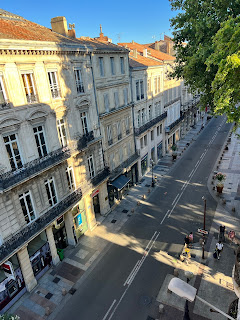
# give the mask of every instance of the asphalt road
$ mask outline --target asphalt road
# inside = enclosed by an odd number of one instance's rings
[[[157,260],[154,256],[160,250],[166,251],[170,254],[178,256],[182,249],[185,235],[192,231],[194,235],[194,242],[198,241],[197,229],[203,227],[203,213],[204,203],[201,196],[205,196],[207,203],[206,229],[209,229],[216,209],[216,203],[209,193],[207,187],[207,181],[230,129],[230,124],[226,124],[223,117],[212,119],[196,140],[184,153],[182,157],[177,162],[168,175],[161,180],[161,185],[155,188],[147,202],[141,209],[139,213],[133,215],[121,230],[122,235],[129,238],[129,246],[111,244],[104,256],[84,281],[81,286],[57,316],[56,319],[61,320],[66,319],[77,320],[146,320],[149,313],[149,307],[152,297],[156,297],[167,274],[173,272],[172,266]]]

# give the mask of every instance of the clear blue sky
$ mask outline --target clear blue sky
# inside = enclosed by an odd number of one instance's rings
[[[40,24],[51,29],[50,19],[57,16],[65,16],[68,23],[75,23],[76,37],[85,36],[95,37],[99,35],[99,25],[102,23],[103,33],[113,40],[114,43],[120,42],[129,42],[133,40],[140,43],[148,43],[163,38],[163,32],[171,37],[169,18],[176,15],[176,12],[172,12],[170,8],[170,4],[168,0],[138,0],[122,0],[118,1],[114,0],[106,0],[102,1],[90,0],[86,1],[76,0],[66,1],[58,0],[30,0],[14,0],[10,1],[4,1],[1,8],[5,10],[19,15],[29,20]]]

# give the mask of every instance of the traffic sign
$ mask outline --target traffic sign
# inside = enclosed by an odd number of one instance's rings
[[[199,227],[198,232],[204,234],[208,234],[208,231],[203,229],[200,229]]]

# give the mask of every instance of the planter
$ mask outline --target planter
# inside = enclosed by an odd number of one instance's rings
[[[216,186],[217,190],[218,193],[222,193],[223,187],[224,186]]]

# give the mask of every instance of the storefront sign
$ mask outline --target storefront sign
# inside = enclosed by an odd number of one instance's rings
[[[79,227],[82,223],[82,217],[80,213],[76,218],[77,218],[77,221]]]
[[[8,262],[3,263],[1,267],[2,267],[6,276],[10,279],[11,279],[15,280],[15,276],[13,267],[11,262],[10,261],[6,261]]]
[[[99,189],[95,191],[92,193],[92,198],[98,194],[99,194]]]
[[[63,215],[56,220],[56,224],[59,225],[64,221],[64,216]]]

